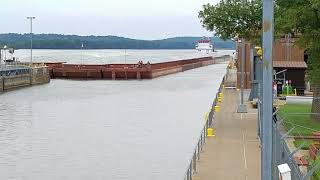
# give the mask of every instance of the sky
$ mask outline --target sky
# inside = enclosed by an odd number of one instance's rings
[[[1,2],[1,7],[0,14],[2,18],[1,20],[0,33],[26,33],[30,32],[30,22],[25,18],[28,16],[36,16],[33,25],[33,32],[37,34],[42,33],[74,34],[79,35],[112,35],[140,39],[150,40],[181,36],[209,36],[214,34],[205,30],[202,26],[198,17],[198,12],[202,9],[202,5],[208,3],[215,4],[219,0],[7,0]]]

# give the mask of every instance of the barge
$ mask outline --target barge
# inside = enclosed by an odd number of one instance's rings
[[[67,64],[63,62],[53,63],[45,63],[49,70],[50,77],[54,79],[107,79],[114,80],[147,79],[151,79],[188,70],[210,65],[217,63],[217,59],[210,56],[210,57],[195,58],[193,59],[181,60],[150,64],[152,63],[144,63],[140,61],[136,64],[102,64],[98,65],[72,64]]]

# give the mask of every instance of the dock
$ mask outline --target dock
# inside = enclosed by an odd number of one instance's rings
[[[247,105],[248,109],[248,113],[242,114],[237,113],[237,107],[238,109],[240,91],[237,91],[236,88],[230,87],[224,87],[221,91],[223,95],[221,100],[215,105],[219,106],[220,110],[215,112],[213,116],[212,128],[215,136],[207,137],[205,143],[201,149],[202,150],[194,159],[198,160],[192,166],[192,175],[184,179],[190,180],[252,180],[260,179],[260,158],[261,152],[259,139],[257,137],[257,119],[258,115],[257,109],[253,109],[249,103]],[[234,81],[236,80],[236,71],[230,70],[228,75],[226,77],[224,84],[230,84],[235,85]]]
[[[236,113],[238,104],[237,105],[239,91],[232,89],[224,89],[223,102],[219,104],[222,111],[216,113],[213,125],[215,132],[215,136],[208,138],[203,150],[200,161],[197,162],[197,171],[194,173],[193,180],[237,180],[255,180],[260,179],[260,153],[259,142],[257,138],[257,110],[251,109],[249,107],[249,113],[245,114],[240,114]]]

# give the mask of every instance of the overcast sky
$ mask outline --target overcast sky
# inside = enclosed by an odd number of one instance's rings
[[[210,3],[214,4],[219,0],[7,0],[1,2],[1,8],[0,13],[2,18],[1,20],[0,33],[6,33],[10,32],[21,33],[29,32],[29,23],[25,16],[37,16],[34,25],[34,33],[55,33],[66,34],[89,35],[114,35],[142,39],[159,39],[180,36],[208,36],[213,34],[207,31],[202,27],[198,18],[198,11],[201,10],[203,4]]]

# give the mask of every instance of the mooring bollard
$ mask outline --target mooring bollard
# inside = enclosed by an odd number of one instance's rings
[[[218,97],[218,102],[222,102],[222,97]]]
[[[215,135],[214,136],[214,132],[213,128],[208,128],[207,131],[208,134],[206,135],[209,137],[214,137]]]
[[[216,105],[214,109],[216,111],[214,112],[219,112],[220,110],[220,106],[218,106]]]

